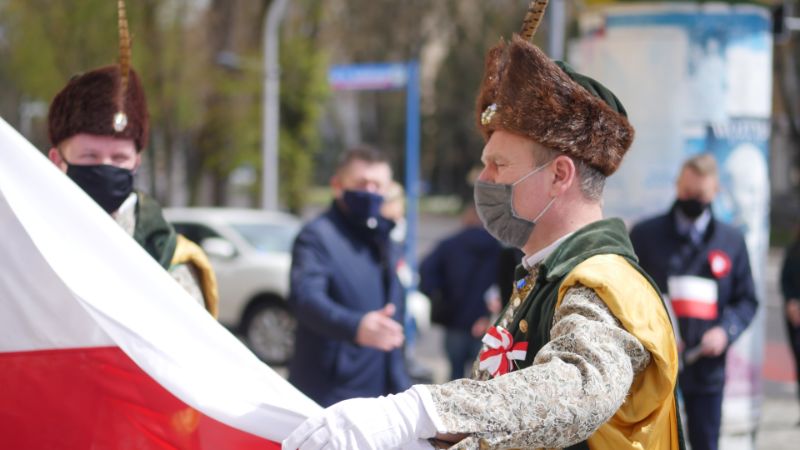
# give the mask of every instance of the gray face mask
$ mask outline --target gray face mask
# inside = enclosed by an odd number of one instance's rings
[[[513,207],[513,197],[514,187],[532,175],[540,171],[550,164],[549,162],[536,168],[512,184],[501,184],[476,181],[474,188],[474,197],[477,213],[488,232],[494,237],[505,244],[518,248],[524,247],[533,231],[537,222],[551,206],[555,199],[554,196],[534,220],[529,220],[518,216]]]

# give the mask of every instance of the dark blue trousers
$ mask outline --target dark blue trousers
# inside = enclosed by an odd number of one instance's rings
[[[451,380],[463,378],[466,364],[474,361],[478,354],[481,348],[481,341],[471,335],[471,332],[462,330],[447,328],[445,336],[445,347],[451,370]]]
[[[688,430],[688,437],[692,450],[717,450],[718,448],[721,421],[722,393],[702,394],[688,394],[684,392],[683,396],[686,414],[686,419]]]

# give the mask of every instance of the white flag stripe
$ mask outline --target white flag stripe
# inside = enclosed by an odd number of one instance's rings
[[[709,304],[713,304],[717,303],[717,285],[715,281],[710,279],[687,275],[685,276],[672,276],[667,279],[669,296],[673,301],[678,300],[686,300]]]
[[[12,259],[4,261],[0,273],[0,304],[3,312],[0,316],[0,352],[13,352],[67,348],[113,346],[114,342],[94,321],[83,308],[79,307],[75,298],[42,257],[12,212],[0,190],[0,227],[5,235],[0,241],[0,256],[10,255]],[[19,293],[25,293],[20,302]]]
[[[260,361],[191,299],[175,281],[100,208],[6,123],[0,119],[0,191],[7,202],[0,223],[17,221],[35,247],[34,253],[50,268],[50,283],[55,276],[60,282],[45,285],[47,293],[61,299],[66,308],[82,306],[110,338],[147,373],[181,400],[213,418],[227,424],[274,441],[280,441],[307,416],[320,408]],[[29,315],[39,322],[35,327],[61,327],[63,320],[50,314],[40,317]],[[2,349],[25,348],[25,343],[3,334]],[[3,264],[21,265],[24,261],[5,254]],[[21,295],[0,298],[1,304],[18,301]],[[87,335],[85,345],[95,345]],[[29,332],[18,339],[32,338]],[[25,306],[38,300],[33,297]]]

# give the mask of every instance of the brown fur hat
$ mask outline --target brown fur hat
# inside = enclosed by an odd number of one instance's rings
[[[116,131],[114,127],[114,118],[119,109],[120,69],[118,64],[99,68],[72,78],[62,90],[56,95],[51,104],[48,116],[49,135],[52,145],[56,146],[66,139],[80,133],[84,133],[133,140],[138,152],[147,146],[149,119],[145,96],[140,80],[135,71],[131,68],[127,91],[123,102],[123,111],[127,117],[127,123],[121,131]]]
[[[633,140],[634,131],[619,100],[607,89],[591,78],[575,73],[566,65],[559,66],[534,45],[515,35],[510,43],[502,41],[488,52],[484,76],[477,102],[478,125],[487,140],[494,130],[501,129],[527,137],[544,146],[584,161],[607,176],[616,170]]]

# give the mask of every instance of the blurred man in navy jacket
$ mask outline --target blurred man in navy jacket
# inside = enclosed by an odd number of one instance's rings
[[[465,365],[474,361],[480,350],[482,337],[490,325],[489,320],[491,303],[495,303],[493,312],[500,312],[499,291],[496,286],[497,267],[502,245],[485,230],[473,206],[469,205],[462,215],[463,228],[439,243],[420,265],[420,291],[429,296],[434,304],[432,321],[445,326],[445,348],[451,368],[450,379],[463,378]]]
[[[750,323],[757,309],[757,301],[747,251],[742,232],[713,218],[710,206],[719,189],[716,163],[711,155],[704,154],[691,158],[683,164],[677,183],[677,199],[669,212],[638,224],[631,230],[631,240],[642,267],[653,277],[663,294],[669,297],[678,322],[682,341],[679,345],[683,352],[684,367],[679,376],[679,384],[684,396],[690,444],[693,450],[717,449],[719,435],[727,349],[741,334]]]
[[[373,397],[405,390],[411,385],[404,366],[402,350],[403,340],[404,295],[394,269],[401,250],[390,241],[389,233],[395,224],[379,215],[383,196],[392,179],[391,168],[383,156],[374,149],[362,147],[344,153],[331,182],[335,198],[329,209],[304,227],[294,242],[289,303],[298,321],[295,353],[289,367],[289,381],[324,407],[352,397]]]

